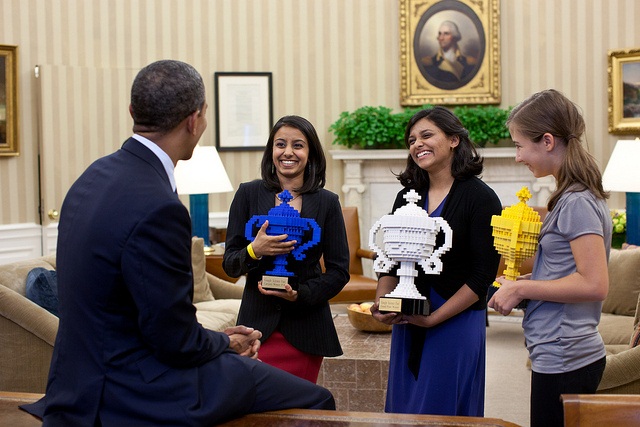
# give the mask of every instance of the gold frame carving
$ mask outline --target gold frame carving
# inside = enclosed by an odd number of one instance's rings
[[[609,123],[608,132],[618,134],[640,134],[640,88],[639,81],[634,78],[640,76],[640,47],[635,49],[617,50],[608,52],[608,94],[609,104],[608,109]],[[636,97],[636,102],[630,105],[629,100],[624,98],[626,90],[628,98],[632,91]],[[624,73],[629,78],[633,75],[634,84],[626,83]],[[626,89],[624,84],[628,85]]]
[[[0,156],[19,156],[18,131],[17,84],[17,46],[4,45],[0,45]]]
[[[400,34],[400,105],[405,106],[417,106],[428,104],[458,105],[463,104],[499,104],[501,100],[501,93],[499,21],[500,11],[499,0],[400,0],[399,10]],[[432,68],[439,49],[437,35],[440,24],[446,20],[456,23],[462,36],[459,44],[460,50],[469,60],[459,78],[454,81],[446,81],[447,77],[440,78],[443,74],[436,75],[437,69]]]

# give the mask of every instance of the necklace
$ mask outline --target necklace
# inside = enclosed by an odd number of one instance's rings
[[[300,193],[295,196],[289,199],[288,202],[289,203],[293,202],[295,200],[302,195]],[[283,201],[279,194],[276,194],[276,198],[281,202]],[[290,196],[290,193],[289,194]]]

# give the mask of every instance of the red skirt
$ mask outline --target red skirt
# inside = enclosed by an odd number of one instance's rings
[[[261,361],[270,365],[281,369],[306,380],[316,383],[323,358],[322,356],[313,355],[303,352],[292,346],[277,329],[260,347],[258,357]]]

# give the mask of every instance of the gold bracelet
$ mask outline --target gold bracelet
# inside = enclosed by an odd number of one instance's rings
[[[247,251],[251,258],[255,260],[258,260],[262,258],[263,257],[257,257],[252,247],[251,242],[247,247]]]

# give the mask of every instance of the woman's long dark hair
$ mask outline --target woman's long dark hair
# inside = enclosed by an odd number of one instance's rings
[[[419,121],[426,118],[437,126],[447,137],[458,136],[459,140],[458,146],[454,147],[454,156],[451,168],[451,174],[456,179],[464,179],[481,174],[483,169],[483,160],[479,155],[474,145],[469,138],[469,134],[460,121],[451,111],[443,107],[436,107],[419,111],[410,119],[406,127],[404,138],[406,149],[410,148],[409,139],[411,128]],[[409,154],[407,161],[407,165],[405,170],[397,176],[401,184],[405,187],[421,191],[429,187],[428,173],[419,167]]]
[[[302,117],[293,115],[281,117],[271,130],[263,155],[261,163],[261,176],[266,186],[271,190],[278,192],[282,190],[281,185],[278,179],[273,161],[273,148],[275,135],[279,129],[285,126],[291,127],[297,129],[304,134],[307,140],[309,148],[309,155],[305,169],[303,185],[299,189],[295,189],[298,193],[303,194],[308,192],[312,192],[324,187],[326,180],[326,161],[321,142],[313,125],[306,119]]]

